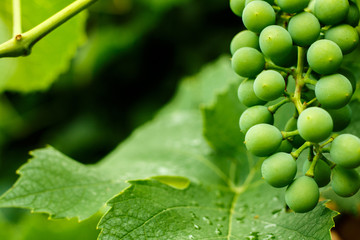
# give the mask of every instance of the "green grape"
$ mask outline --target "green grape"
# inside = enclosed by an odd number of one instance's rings
[[[359,175],[356,171],[355,169],[346,169],[339,166],[336,166],[332,171],[331,182],[331,186],[335,193],[340,196],[343,197],[350,197],[357,193],[360,187],[360,179]]]
[[[349,4],[348,0],[316,0],[315,3],[314,9],[316,17],[323,23],[327,25],[333,25],[339,23],[344,20],[347,16],[349,9]]]
[[[325,162],[323,160],[319,159],[316,164],[314,171],[314,179],[318,186],[319,187],[323,187],[327,185],[330,182],[331,170],[330,166]],[[312,162],[311,162],[307,160],[304,162],[303,169],[303,173],[306,174],[310,167]]]
[[[352,86],[353,92],[355,92],[357,83],[356,77],[354,75],[351,71],[344,68],[340,68],[337,72],[343,75],[349,80]]]
[[[348,24],[354,27],[358,26],[358,25],[360,18],[360,13],[358,8],[354,3],[350,2],[349,10],[345,21]]]
[[[255,95],[253,87],[254,81],[255,80],[247,79],[243,81],[242,81],[238,89],[238,97],[241,103],[246,106],[249,107],[257,105],[263,105],[267,102],[260,99]]]
[[[274,121],[273,114],[269,111],[267,107],[259,105],[258,105],[246,109],[242,114],[239,121],[240,128],[243,133],[245,133],[253,126],[258,124],[263,123],[273,124]]]
[[[276,152],[280,152],[291,153],[291,152],[293,148],[293,146],[291,142],[290,142],[286,139],[282,141],[279,147]]]
[[[302,12],[292,17],[289,22],[288,26],[288,30],[292,38],[296,45],[304,47],[310,45],[318,39],[320,35],[320,24],[318,20],[313,14],[306,12]]]
[[[307,60],[311,68],[316,72],[320,74],[330,74],[335,73],[340,66],[342,62],[343,58],[342,52],[340,48],[337,44],[332,41],[325,39],[320,40],[316,41],[309,47],[307,54]],[[261,48],[261,43],[260,46]]]
[[[326,110],[330,115],[333,121],[333,131],[336,132],[344,130],[349,124],[350,124],[352,115],[352,111],[349,105],[347,105],[343,107],[338,109],[326,109]]]
[[[268,156],[275,152],[281,144],[282,140],[282,135],[280,131],[275,126],[268,124],[263,123],[252,126],[248,131],[245,136],[245,144],[247,149],[253,154],[257,156],[262,157]]]
[[[294,159],[290,154],[282,152],[273,154],[269,157],[262,163],[261,170],[262,175],[266,182],[272,186],[279,188],[284,187],[290,184],[294,178],[296,174],[297,170],[297,165]]]
[[[298,148],[304,144],[305,142],[305,141],[300,135],[296,135],[289,139],[289,140],[292,145],[296,148]],[[288,131],[286,132],[297,130],[297,119],[294,117],[293,117],[289,119],[285,126],[285,131]]]
[[[236,73],[243,77],[254,77],[258,74],[263,70],[265,65],[265,61],[264,57],[259,51],[254,48],[246,47],[242,47],[235,52],[232,58],[232,67]]]
[[[254,1],[265,1],[269,3],[271,5],[275,4],[274,3],[274,0],[246,0],[245,2],[245,6],[246,5],[251,2]]]
[[[230,0],[230,8],[234,14],[240,17],[242,16],[243,9],[245,8],[245,0]]]
[[[353,27],[347,24],[343,24],[332,27],[325,32],[325,38],[334,42],[339,46],[343,53],[344,54],[346,54],[352,52],[357,46],[359,42],[359,35],[356,29]]]
[[[297,1],[291,0],[277,0],[277,5],[285,12],[290,13],[294,13],[302,11],[303,9],[307,7],[310,1],[311,0],[295,0]]]
[[[248,30],[244,30],[235,35],[230,44],[230,50],[232,55],[234,54],[237,49],[244,47],[249,47],[254,48],[258,50],[260,50],[259,43],[259,38],[255,33]]]
[[[331,133],[333,128],[333,124],[332,119],[329,113],[323,109],[318,107],[310,107],[301,112],[298,119],[297,123],[297,127],[299,131],[300,136],[304,139],[308,141],[317,143],[322,141],[328,138]]]
[[[259,38],[260,48],[262,52],[272,60],[275,61],[282,58],[287,55],[291,52],[293,46],[292,39],[288,31],[282,27],[280,26],[274,25],[270,25],[272,26],[267,26],[260,34]]]
[[[344,76],[340,74],[334,74],[321,77],[315,86],[315,93],[317,100],[321,103],[322,107],[336,109],[343,107],[349,102],[352,96],[353,90],[350,81]]]
[[[279,66],[288,67],[295,66],[297,62],[297,46],[293,46],[292,49],[289,54],[281,56],[280,56],[276,58],[271,59],[273,63]]]
[[[355,168],[359,166],[360,166],[360,140],[357,136],[350,134],[341,134],[335,138],[331,145],[330,152],[330,156],[333,161],[338,165],[345,168]]]
[[[282,96],[283,93],[285,89],[285,81],[281,74],[279,72],[272,70],[266,70],[262,72],[256,77],[256,78],[254,82],[254,91],[256,96],[261,99],[265,101],[269,101],[274,100]]]
[[[255,1],[248,3],[245,7],[242,15],[242,19],[245,26],[249,30],[254,32],[259,33],[266,27],[270,25],[275,24],[276,15],[274,10],[270,4],[264,1]]]
[[[319,189],[317,184],[313,178],[307,176],[303,176],[294,180],[288,187],[285,193],[285,201],[289,208],[298,213],[304,213],[310,211],[315,208],[318,202],[319,198]]]

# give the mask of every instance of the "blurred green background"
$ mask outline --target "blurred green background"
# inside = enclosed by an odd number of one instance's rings
[[[88,40],[78,51],[69,69],[47,91],[24,94],[13,92],[6,92],[0,96],[0,187],[1,193],[10,187],[18,177],[14,172],[29,159],[28,152],[49,144],[69,156],[83,163],[93,163],[98,161],[129,135],[135,128],[151,119],[158,110],[171,99],[179,81],[184,77],[197,73],[203,65],[217,59],[220,55],[229,53],[229,45],[233,36],[242,29],[241,19],[232,14],[228,6],[228,1],[188,0],[100,0],[90,8],[87,27]],[[95,227],[100,215],[79,224],[75,220],[69,221],[65,220],[47,221],[47,217],[39,214],[31,215],[29,211],[12,209],[0,210],[0,239],[8,240],[39,239],[96,239],[98,232]]]

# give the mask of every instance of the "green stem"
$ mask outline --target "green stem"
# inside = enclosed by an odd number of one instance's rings
[[[17,36],[17,35],[22,33],[21,14],[21,5],[20,0],[14,0],[12,1],[13,5],[13,37]]]
[[[317,153],[313,159],[311,163],[310,167],[306,173],[305,175],[313,178],[314,176],[314,170],[316,166],[317,162],[318,161],[320,157],[320,153]]]
[[[266,61],[265,68],[266,69],[272,69],[284,72],[291,74],[293,73],[291,69],[289,68],[282,67],[274,64],[274,63],[268,61],[267,63]]]
[[[304,68],[305,54],[305,49],[302,47],[298,47],[298,59],[296,73],[296,85],[294,95],[292,99],[296,108],[299,113],[300,114],[304,109],[304,107],[302,103],[301,102],[301,91],[303,87],[305,84],[304,80],[302,76]]]
[[[286,103],[287,103],[291,100],[288,98],[286,98],[277,103],[268,107],[268,110],[272,113],[274,114],[280,107]]]
[[[308,78],[304,78],[304,83],[314,85],[318,84],[317,83],[317,81],[313,79]]]
[[[320,149],[325,147],[325,146],[333,141],[334,141],[335,137],[339,134],[333,134],[327,141],[320,145]]]
[[[283,139],[284,139],[294,136],[299,135],[299,131],[296,129],[297,130],[287,132],[283,131],[281,131],[281,133],[283,137]]]
[[[326,163],[328,164],[331,169],[332,169],[337,165],[335,163],[331,161],[322,154],[320,154],[320,158]]]
[[[89,6],[98,0],[77,0],[43,22],[26,32],[22,34],[18,34],[13,38],[0,45],[0,57],[13,57],[24,56],[29,55],[34,44],[40,40],[55,29]]]
[[[317,98],[316,97],[312,99],[308,102],[305,102],[304,105],[306,107],[310,105],[315,102],[316,102]]]
[[[302,151],[311,146],[312,145],[311,142],[308,141],[306,142],[294,152],[291,152],[291,155],[296,159],[298,158]]]

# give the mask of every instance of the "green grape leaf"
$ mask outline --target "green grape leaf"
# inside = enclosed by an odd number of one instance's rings
[[[37,212],[42,212],[50,214],[55,218],[68,218],[76,216],[81,220],[87,218],[95,213],[104,206],[104,199],[109,199],[127,185],[112,179],[95,168],[91,166],[85,166],[65,156],[51,147],[44,148],[46,149],[37,150],[32,152],[33,158],[19,169],[20,178],[11,189],[0,198],[0,207],[13,207],[30,208]]]
[[[232,84],[231,84],[229,89],[218,95],[216,101],[211,105],[205,106],[202,108],[202,112],[204,121],[204,136],[208,141],[210,145],[216,150],[222,152],[226,152],[232,154],[238,152],[241,147],[244,140],[244,136],[240,131],[239,124],[239,120],[241,113],[247,108],[240,103],[237,96],[237,89],[241,81],[238,81]]]
[[[1,59],[0,64],[0,71],[6,74],[1,74],[0,79],[0,91],[9,90],[25,92],[47,89],[51,83],[55,81],[60,74],[66,71],[78,47],[85,39],[85,26],[86,14],[81,13],[62,25],[47,36],[35,44],[30,55],[26,57],[8,58]],[[37,1],[22,1],[21,7],[22,11],[22,27],[24,32],[34,27],[54,14],[69,4],[74,0],[59,0],[53,1],[39,0]],[[0,12],[0,41],[3,42],[11,38],[12,34],[12,15],[11,0],[2,1]]]
[[[311,212],[304,214],[287,213],[284,209],[283,190],[270,187],[263,182],[253,182],[234,189],[224,189],[192,184],[185,190],[174,189],[155,181],[146,180],[142,181],[131,181],[131,186],[108,203],[112,207],[102,219],[99,225],[102,231],[98,239],[160,239],[264,239],[331,239],[329,230],[334,224],[332,218],[337,214],[328,209],[321,203]]]
[[[243,239],[254,235],[264,237],[276,236],[280,239],[330,239],[329,229],[333,226],[333,217],[335,213],[327,209],[321,204],[313,211],[303,215],[285,212],[284,189],[276,189],[267,185],[261,178],[259,169],[262,161],[248,153],[240,141],[237,153],[229,155],[209,146],[208,142],[215,142],[216,139],[205,139],[203,135],[203,121],[207,121],[207,127],[218,127],[219,116],[201,115],[200,106],[207,105],[225,118],[234,118],[232,113],[222,109],[238,105],[238,100],[234,97],[226,97],[225,92],[233,96],[237,77],[233,74],[228,57],[222,57],[215,63],[208,66],[200,73],[183,81],[174,100],[158,113],[155,119],[137,130],[122,144],[97,164],[84,166],[50,148],[34,151],[34,158],[20,169],[21,177],[13,187],[0,198],[0,207],[21,207],[30,208],[37,212],[47,212],[53,217],[76,217],[83,219],[95,213],[110,199],[119,194],[107,204],[112,208],[104,217],[100,225],[103,231],[100,239],[147,239],[152,233],[155,239],[184,239],[192,237],[230,239]],[[224,133],[237,127],[238,123],[234,120],[224,125]],[[192,219],[193,213],[200,218],[195,223]],[[130,182],[131,186],[120,193]],[[223,106],[224,101],[230,104]],[[207,224],[208,219],[213,225]],[[140,181],[147,178],[152,180]]]

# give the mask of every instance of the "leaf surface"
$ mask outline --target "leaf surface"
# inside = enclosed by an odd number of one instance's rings
[[[335,216],[335,213],[320,204],[311,212],[307,214],[300,214],[288,213],[284,212],[283,190],[272,188],[262,181],[242,186],[234,191],[224,190],[193,184],[184,190],[174,189],[155,181],[147,180],[143,181],[131,181],[132,185],[121,194],[109,202],[111,209],[102,219],[99,226],[102,230],[99,239],[160,239],[263,239],[330,239],[329,229],[334,225],[332,219],[319,216]]]

